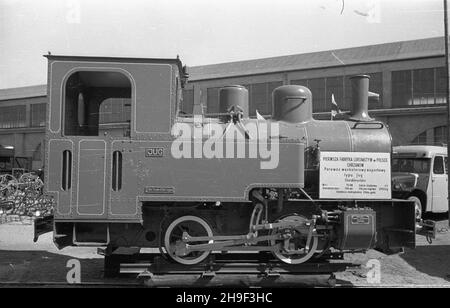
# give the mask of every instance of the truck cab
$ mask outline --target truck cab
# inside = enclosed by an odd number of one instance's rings
[[[448,184],[447,155],[447,147],[441,146],[415,145],[409,145],[407,146],[398,146],[393,148],[392,163],[392,190],[393,198],[406,199],[414,201],[416,210],[416,217],[419,221],[425,212],[437,213],[443,213],[448,211]]]

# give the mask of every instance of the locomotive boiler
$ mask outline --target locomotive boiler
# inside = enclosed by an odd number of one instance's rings
[[[120,247],[157,248],[175,262],[190,266],[205,261],[211,253],[237,251],[268,252],[284,263],[298,264],[333,251],[358,252],[374,248],[388,249],[415,246],[415,220],[413,203],[391,199],[390,172],[391,137],[386,125],[368,116],[368,76],[363,75],[352,77],[352,111],[340,120],[320,121],[312,118],[313,97],[310,90],[304,86],[282,85],[272,92],[273,113],[270,119],[249,118],[248,93],[244,87],[235,85],[222,88],[220,92],[219,113],[213,116],[207,114],[186,116],[179,109],[182,99],[182,91],[188,76],[179,59],[143,59],[58,56],[48,55],[48,89],[49,103],[46,134],[45,190],[57,200],[53,222],[54,241],[58,247],[72,246],[105,246],[108,255]],[[98,123],[102,103],[112,99],[126,99],[130,101],[131,119],[118,129],[109,130]]]

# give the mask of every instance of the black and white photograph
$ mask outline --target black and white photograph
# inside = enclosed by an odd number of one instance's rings
[[[0,288],[145,288],[169,304],[280,304],[281,290],[297,288],[450,288],[450,247],[448,159],[450,109],[448,0],[8,0],[0,0]]]

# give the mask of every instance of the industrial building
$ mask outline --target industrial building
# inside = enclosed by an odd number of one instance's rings
[[[271,91],[282,84],[295,84],[304,85],[311,89],[313,96],[313,110],[315,119],[330,119],[332,93],[340,110],[344,112],[349,110],[351,102],[351,91],[348,77],[358,74],[370,74],[370,91],[379,94],[379,100],[369,100],[370,116],[387,124],[392,134],[394,145],[412,144],[438,144],[446,142],[446,82],[444,37],[431,38],[293,55],[192,67],[187,68],[190,76],[183,95],[183,103],[180,109],[181,113],[187,115],[195,113],[212,114],[218,112],[218,102],[219,90],[222,86],[237,84],[243,85],[249,90],[250,116],[255,116],[256,111],[265,116],[271,116]],[[46,111],[46,85],[0,90],[0,145],[14,150],[14,156],[27,158],[31,169],[41,168],[43,164],[43,146]],[[130,118],[130,103],[125,99],[107,99],[102,104],[100,110],[100,122],[103,129],[125,132]],[[0,157],[0,170],[5,169],[10,162]]]

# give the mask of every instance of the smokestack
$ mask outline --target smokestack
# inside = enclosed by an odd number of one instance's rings
[[[350,78],[352,89],[352,107],[350,117],[349,119],[355,121],[373,121],[373,119],[369,117],[368,112],[368,104],[369,82],[369,75],[357,75]]]

